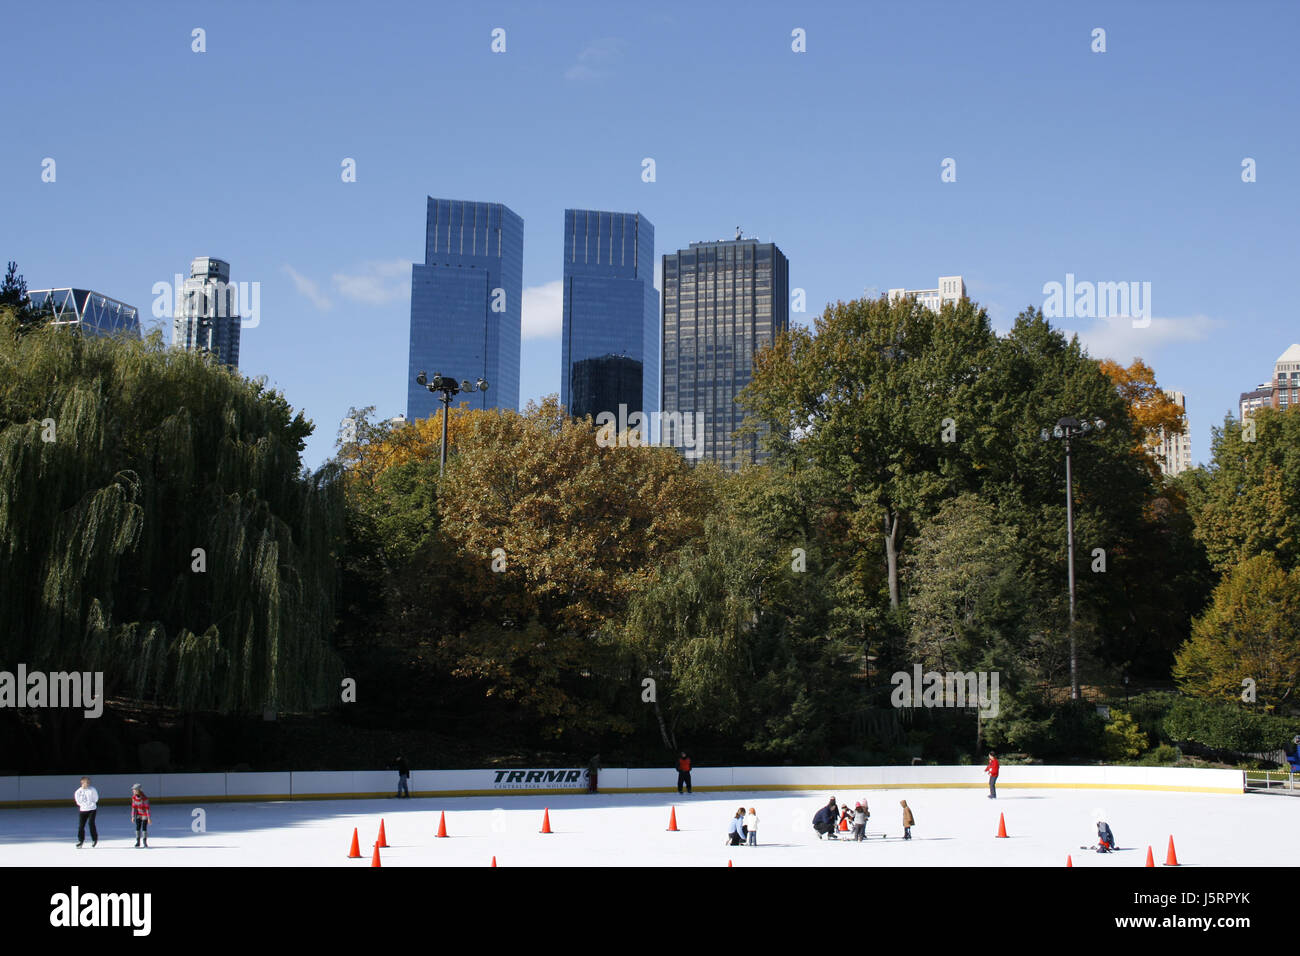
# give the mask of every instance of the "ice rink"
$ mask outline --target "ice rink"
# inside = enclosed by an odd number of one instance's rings
[[[1079,867],[1142,867],[1149,844],[1160,865],[1172,834],[1180,864],[1187,866],[1290,866],[1300,861],[1296,837],[1300,798],[1260,794],[1210,794],[1125,790],[1002,789],[996,802],[978,789],[903,789],[833,792],[841,803],[867,799],[871,814],[866,843],[819,841],[811,828],[812,815],[832,796],[832,791],[569,795],[170,804],[154,804],[149,849],[136,849],[127,806],[100,806],[98,848],[75,848],[76,808],[0,810],[0,863],[6,866],[368,866],[382,817],[389,847],[381,850],[382,866],[489,866],[494,855],[499,866],[727,866],[850,866],[1064,866],[1068,854]],[[730,819],[740,805],[756,808],[760,819],[758,847],[723,845]],[[1079,849],[1095,842],[1096,819],[1108,820],[1122,851],[1105,856]],[[901,800],[906,798],[917,820],[910,843],[901,841]],[[362,859],[347,859],[354,826],[358,829]],[[194,809],[202,809],[206,832],[193,832]],[[1000,813],[1005,816],[1007,839],[996,838]],[[444,810],[449,837],[435,837]],[[668,832],[670,808],[675,808],[678,832]],[[540,834],[546,807],[553,833]]]

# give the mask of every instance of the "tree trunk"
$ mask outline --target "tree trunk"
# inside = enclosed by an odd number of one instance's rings
[[[899,522],[897,513],[886,511],[884,518],[884,539],[887,561],[889,590],[891,610],[898,612],[900,603],[897,562],[896,538]]]
[[[664,745],[670,752],[676,752],[675,742],[670,740],[670,736],[657,700],[657,697],[652,701],[656,718],[658,723]]]

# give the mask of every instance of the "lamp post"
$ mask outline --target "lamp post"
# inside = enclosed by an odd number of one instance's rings
[[[462,392],[484,391],[488,390],[488,383],[480,377],[473,384],[467,379],[459,382],[436,372],[431,381],[422,370],[416,378],[416,384],[426,387],[429,391],[440,394],[439,400],[444,404],[442,427],[440,466],[440,479],[444,473],[447,458],[448,416],[451,397]]]
[[[1064,441],[1066,464],[1066,482],[1069,602],[1069,634],[1071,699],[1080,699],[1077,652],[1075,632],[1076,607],[1074,559],[1071,444],[1072,438],[1104,429],[1105,423],[1101,420],[1081,421],[1072,417],[1062,417],[1052,430],[1044,428],[1040,433],[1040,439],[1044,441],[1059,439]]]

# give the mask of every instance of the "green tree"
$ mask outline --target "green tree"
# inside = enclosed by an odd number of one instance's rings
[[[1211,607],[1195,623],[1191,637],[1177,653],[1173,673],[1186,693],[1203,698],[1243,701],[1243,686],[1253,686],[1258,702],[1271,709],[1294,699],[1300,675],[1300,570],[1285,571],[1271,553],[1249,558],[1231,570],[1215,589]]]

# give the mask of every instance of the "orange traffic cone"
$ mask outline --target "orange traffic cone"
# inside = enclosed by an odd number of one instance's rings
[[[440,821],[436,837],[439,838],[447,838],[448,836],[445,823],[445,811],[440,812]]]
[[[733,864],[731,860],[729,859],[728,863],[728,867],[731,868],[733,867]]]
[[[1166,861],[1164,865],[1169,866],[1180,866],[1176,856],[1174,842],[1172,834],[1169,839]]]
[[[494,855],[492,858],[491,867],[496,868],[497,866],[496,858]]]
[[[361,858],[361,854],[359,850],[358,832],[355,827],[349,852],[346,858]]]
[[[544,834],[549,834],[553,832],[551,829],[549,821],[549,807],[544,810],[544,818],[542,828],[540,832]]]
[[[1000,813],[999,818],[999,824],[998,831],[996,835],[997,838],[1007,838],[1008,836],[1005,826],[1004,815]]]
[[[1144,866],[1153,868],[1155,866],[1153,856],[1152,848],[1149,846]]]
[[[840,822],[838,829],[841,832],[847,832],[849,829],[847,822],[847,817],[841,817]]]
[[[675,807],[673,807],[670,816],[670,821],[667,830],[670,832],[677,832],[678,828],[675,813]]]
[[[1067,865],[1066,863],[1067,868],[1072,868],[1072,859],[1071,855],[1067,855]]]
[[[381,867],[380,852],[379,844],[375,844],[374,850],[370,866],[373,868],[376,867]]]
[[[386,836],[384,822],[382,817],[376,846],[386,848],[389,846],[386,841]]]

